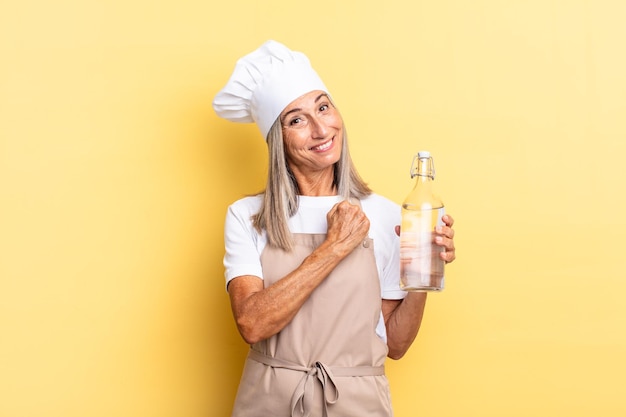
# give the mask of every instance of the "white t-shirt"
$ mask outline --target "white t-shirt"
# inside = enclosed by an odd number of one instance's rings
[[[260,256],[267,242],[266,232],[258,233],[252,224],[251,217],[259,211],[262,201],[262,195],[241,198],[230,206],[227,213],[225,225],[225,255],[224,260],[226,283],[237,276],[250,275],[263,278]],[[399,287],[399,238],[395,232],[395,226],[400,224],[401,215],[400,208],[397,204],[377,194],[373,194],[361,200],[362,209],[370,221],[369,237],[374,240],[374,252],[380,281],[381,299],[403,299],[407,293]],[[299,196],[299,210],[289,221],[289,227],[292,233],[317,234],[325,234],[327,230],[326,215],[334,205],[343,199],[338,196],[329,196],[319,197]],[[386,342],[386,332],[382,315],[377,327],[377,334]]]

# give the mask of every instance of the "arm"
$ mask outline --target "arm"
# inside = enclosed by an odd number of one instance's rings
[[[261,279],[253,276],[241,276],[233,279],[228,287],[233,314],[238,328],[245,341],[250,344],[266,339],[282,330],[292,319],[312,293],[326,278],[333,269],[365,238],[369,229],[369,221],[359,206],[343,201],[334,206],[327,215],[328,229],[326,240],[302,262],[298,268],[266,289]]]
[[[382,300],[382,310],[387,332],[387,342],[389,350],[388,356],[393,359],[400,359],[408,350],[418,333],[422,320],[427,297],[427,293],[423,292],[409,292],[403,300]],[[439,255],[447,263],[451,262],[455,260],[454,232],[452,226],[455,220],[450,216],[446,214],[443,218],[445,226],[437,228],[435,242],[439,245],[444,247],[445,251]],[[398,227],[396,232],[399,232]]]

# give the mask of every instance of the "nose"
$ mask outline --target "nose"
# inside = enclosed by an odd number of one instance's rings
[[[322,139],[327,137],[329,131],[329,127],[324,119],[319,117],[313,117],[310,123],[311,129],[311,134],[313,138],[318,138]]]

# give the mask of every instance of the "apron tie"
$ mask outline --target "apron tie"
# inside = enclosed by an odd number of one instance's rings
[[[328,404],[334,404],[340,396],[334,380],[333,375],[329,367],[320,362],[316,362],[314,366],[308,369],[301,379],[294,392],[291,402],[291,417],[308,417],[310,413],[309,406],[313,400],[315,385],[315,377],[319,380],[322,386],[323,403],[324,411],[324,416],[327,416],[327,410]]]
[[[339,397],[339,391],[333,378],[340,377],[371,376],[384,375],[384,365],[378,366],[336,367],[331,367],[323,363],[318,361],[311,367],[306,367],[278,358],[268,356],[255,350],[251,349],[249,353],[249,358],[256,361],[271,367],[287,369],[304,373],[294,391],[291,401],[291,417],[308,417],[310,414],[310,405],[314,399],[315,383],[316,378],[321,383],[322,387],[324,417],[328,415],[328,406],[336,403]]]

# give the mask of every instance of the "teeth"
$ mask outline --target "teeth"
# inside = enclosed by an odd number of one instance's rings
[[[328,149],[331,145],[333,141],[331,140],[326,143],[313,148],[311,149],[316,150],[322,151]]]

